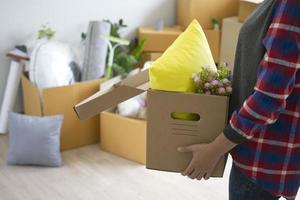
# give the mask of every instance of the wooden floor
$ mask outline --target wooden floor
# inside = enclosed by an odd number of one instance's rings
[[[227,195],[228,179],[230,164],[226,167],[225,177],[221,179],[211,179],[208,181],[194,181],[175,173],[171,173],[148,170],[144,166],[101,151],[97,145],[93,145],[63,153],[64,166],[60,168],[31,167],[7,166],[5,162],[6,158],[8,142],[7,141],[7,136],[0,136],[0,200],[121,200],[125,199],[136,200],[163,200],[167,199],[176,200],[224,200],[228,199]]]

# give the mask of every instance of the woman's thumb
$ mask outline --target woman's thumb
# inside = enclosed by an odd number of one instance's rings
[[[182,147],[178,147],[177,149],[178,151],[183,153],[188,152],[192,152],[193,150],[192,145],[189,146]]]

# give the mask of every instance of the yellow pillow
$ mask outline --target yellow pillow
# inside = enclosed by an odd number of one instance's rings
[[[193,21],[188,27],[174,42],[164,53],[164,54],[151,65],[149,74],[150,78],[150,85],[151,89],[162,90],[166,91],[187,92],[195,92],[195,87],[192,78],[192,74],[200,71],[203,66],[209,65],[212,69],[217,70],[205,35],[200,25],[197,20],[193,20]]]

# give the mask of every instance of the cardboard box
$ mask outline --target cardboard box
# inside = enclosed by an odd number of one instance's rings
[[[114,113],[106,112],[102,112],[100,118],[100,145],[103,150],[137,162],[142,164],[146,164],[146,121],[144,120],[135,119],[124,117]]]
[[[154,61],[161,56],[166,49],[172,44],[184,29],[178,26],[173,30],[180,30],[180,32],[176,32],[175,36],[172,32],[172,36],[161,32],[154,31],[155,34],[145,34],[145,29],[140,28],[140,38],[147,38],[147,42],[145,46],[145,51],[142,57],[141,64],[139,65],[143,65],[146,61]],[[205,29],[203,30],[205,34],[214,58],[215,62],[219,62],[220,50],[220,43],[221,33],[222,32],[211,29]],[[153,51],[157,51],[160,50],[160,52],[150,52]]]
[[[154,61],[160,57],[163,53],[164,52],[143,52],[140,62],[139,62],[137,67],[138,67],[142,68],[147,61]]]
[[[227,17],[238,16],[239,0],[213,0],[209,1],[205,0],[177,0],[177,24],[184,27],[187,27],[193,19],[197,19],[201,25],[203,29],[212,29],[211,17],[215,17],[221,24],[222,19]]]
[[[231,17],[229,18],[225,18],[223,21],[221,41],[220,60],[222,62],[226,61],[229,65],[229,67],[233,70],[234,65],[236,48],[238,40],[239,33],[241,28],[243,24],[239,22],[237,17]]]
[[[154,61],[160,57],[163,53],[164,52],[144,52],[142,56],[145,61]]]
[[[240,0],[239,9],[238,17],[240,22],[244,22],[247,18],[258,6],[259,5],[264,1],[262,0]]]
[[[182,27],[176,26],[172,27],[166,28],[165,29],[161,31],[157,31],[150,27],[143,27],[139,28],[138,34],[139,40],[147,39],[144,47],[144,51],[155,52],[164,52],[176,39],[179,35],[183,32]]]
[[[147,168],[152,169],[156,169],[168,171],[181,172],[187,167],[192,157],[190,153],[184,154],[177,151],[177,147],[201,143],[208,143],[213,141],[223,130],[226,124],[228,104],[228,97],[211,95],[203,95],[191,93],[179,93],[150,90],[147,97],[148,101],[147,150]],[[177,112],[193,113],[199,116],[199,121],[182,120],[174,119],[171,114]],[[222,176],[226,161],[224,157],[218,164],[212,176]]]
[[[188,93],[181,93],[167,92],[148,90],[147,101],[147,146],[146,167],[150,169],[165,170],[165,171],[180,172],[187,166],[191,158],[191,154],[177,152],[177,147],[182,146],[199,143],[206,143],[211,141],[221,133],[226,124],[228,103],[228,98],[223,96],[204,95]],[[148,70],[145,70],[135,76],[130,77],[118,83],[110,90],[99,92],[78,104],[74,107],[79,118],[85,119],[116,105],[130,98],[146,91],[149,87],[148,83],[149,79]],[[200,120],[196,122],[170,119],[172,112],[181,112],[196,113],[200,116]],[[224,171],[226,158],[220,160],[212,176],[222,176]]]
[[[204,29],[204,32],[206,36],[211,51],[215,62],[217,63],[219,62],[220,54],[220,46],[221,32],[216,30],[210,29]]]
[[[37,88],[27,77],[24,73],[22,76],[22,84],[24,104],[24,110],[26,115],[44,116],[60,114],[64,115],[64,119],[61,132],[61,150],[67,150],[86,145],[97,143],[99,142],[99,116],[95,116],[88,120],[80,121],[74,112],[73,106],[87,97],[99,91],[99,86],[102,80],[89,81],[83,82],[61,87],[57,87],[41,89]]]

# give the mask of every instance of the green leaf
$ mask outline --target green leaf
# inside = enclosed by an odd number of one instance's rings
[[[112,68],[113,72],[113,75],[116,76],[121,75],[123,77],[127,76],[128,73],[126,71],[123,67],[117,64],[113,64]]]
[[[139,41],[138,45],[129,53],[132,55],[138,60],[139,60],[143,52],[145,44],[146,44],[147,40],[148,39],[144,39],[140,41]]]
[[[101,37],[110,41],[111,42],[112,42],[122,45],[129,45],[130,41],[126,39],[116,37],[112,36],[107,36],[101,35]]]
[[[49,27],[45,25],[42,25],[40,30],[38,30],[38,39],[47,38],[49,40],[54,37],[55,33],[55,31],[54,31]]]

